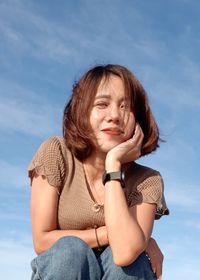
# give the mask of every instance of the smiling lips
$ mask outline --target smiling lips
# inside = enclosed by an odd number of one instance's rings
[[[107,134],[112,135],[119,135],[123,134],[123,131],[121,129],[115,128],[106,128],[101,130]]]

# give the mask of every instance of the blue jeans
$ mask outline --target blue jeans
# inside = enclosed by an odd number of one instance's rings
[[[156,279],[151,269],[149,261],[145,254],[143,252],[131,265],[124,267],[116,266],[113,262],[111,250],[109,246],[103,251],[99,257],[96,257],[93,251],[85,242],[78,238],[69,236],[71,237],[64,237],[60,239],[49,249],[43,253],[39,254],[31,263],[33,273],[31,280],[101,280],[154,280]]]

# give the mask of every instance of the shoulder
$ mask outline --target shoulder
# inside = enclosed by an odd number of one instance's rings
[[[43,141],[40,145],[38,149],[39,154],[51,156],[56,156],[62,155],[71,154],[70,150],[67,147],[65,143],[65,139],[63,137],[59,136],[52,136]]]
[[[159,171],[156,170],[147,166],[142,165],[135,162],[133,162],[131,167],[136,170],[140,171],[141,172],[145,172],[143,173],[150,174],[148,173],[153,174],[160,174]]]
[[[164,194],[164,185],[162,177],[159,171],[146,166],[141,165],[134,162],[132,162],[127,171],[128,175],[126,179],[127,184],[127,188],[126,192],[128,199],[128,203],[129,207],[143,202],[150,203],[155,203],[157,206],[156,214],[155,218],[157,219],[164,215],[168,215],[169,211],[166,204]]]
[[[163,188],[163,181],[161,176],[159,172],[156,170],[149,167],[138,164],[134,162],[133,161],[127,171],[126,178],[127,191],[127,195],[131,197],[131,198],[136,197],[140,197],[140,203],[147,195],[151,197],[152,196],[154,197],[156,193],[157,198],[162,196]]]
[[[34,174],[45,176],[50,184],[51,185],[55,186],[60,188],[64,181],[66,175],[68,171],[69,162],[71,162],[72,155],[65,145],[65,141],[63,137],[53,136],[43,141],[34,155],[28,167],[28,174],[31,179],[36,175]]]
[[[63,137],[59,136],[52,136],[48,138],[41,143],[40,148],[41,149],[49,148],[54,149],[65,145],[65,141]]]
[[[156,170],[146,166],[139,164],[135,162],[132,162],[127,171],[127,176],[129,181],[133,181],[138,183],[136,184],[140,184],[141,183],[150,177],[153,177],[160,178],[161,181],[162,179],[162,177],[159,171]]]
[[[43,141],[40,145],[33,157],[33,161],[36,162],[42,162],[46,164],[48,167],[49,163],[52,167],[55,166],[60,165],[64,166],[68,169],[68,165],[72,163],[74,157],[70,150],[67,148],[64,137],[58,136],[52,136]]]

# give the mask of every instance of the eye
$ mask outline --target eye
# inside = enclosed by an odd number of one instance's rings
[[[101,109],[105,108],[109,105],[108,104],[107,102],[97,102],[99,103],[95,103],[94,106]]]
[[[126,102],[122,102],[120,106],[121,109],[126,110],[130,110],[130,105]]]

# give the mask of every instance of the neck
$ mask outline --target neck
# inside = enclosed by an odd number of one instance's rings
[[[87,159],[85,159],[83,163],[85,168],[86,169],[88,174],[93,181],[97,180],[102,177],[102,175],[105,169],[105,161],[106,155],[97,155],[96,153],[92,153]]]

